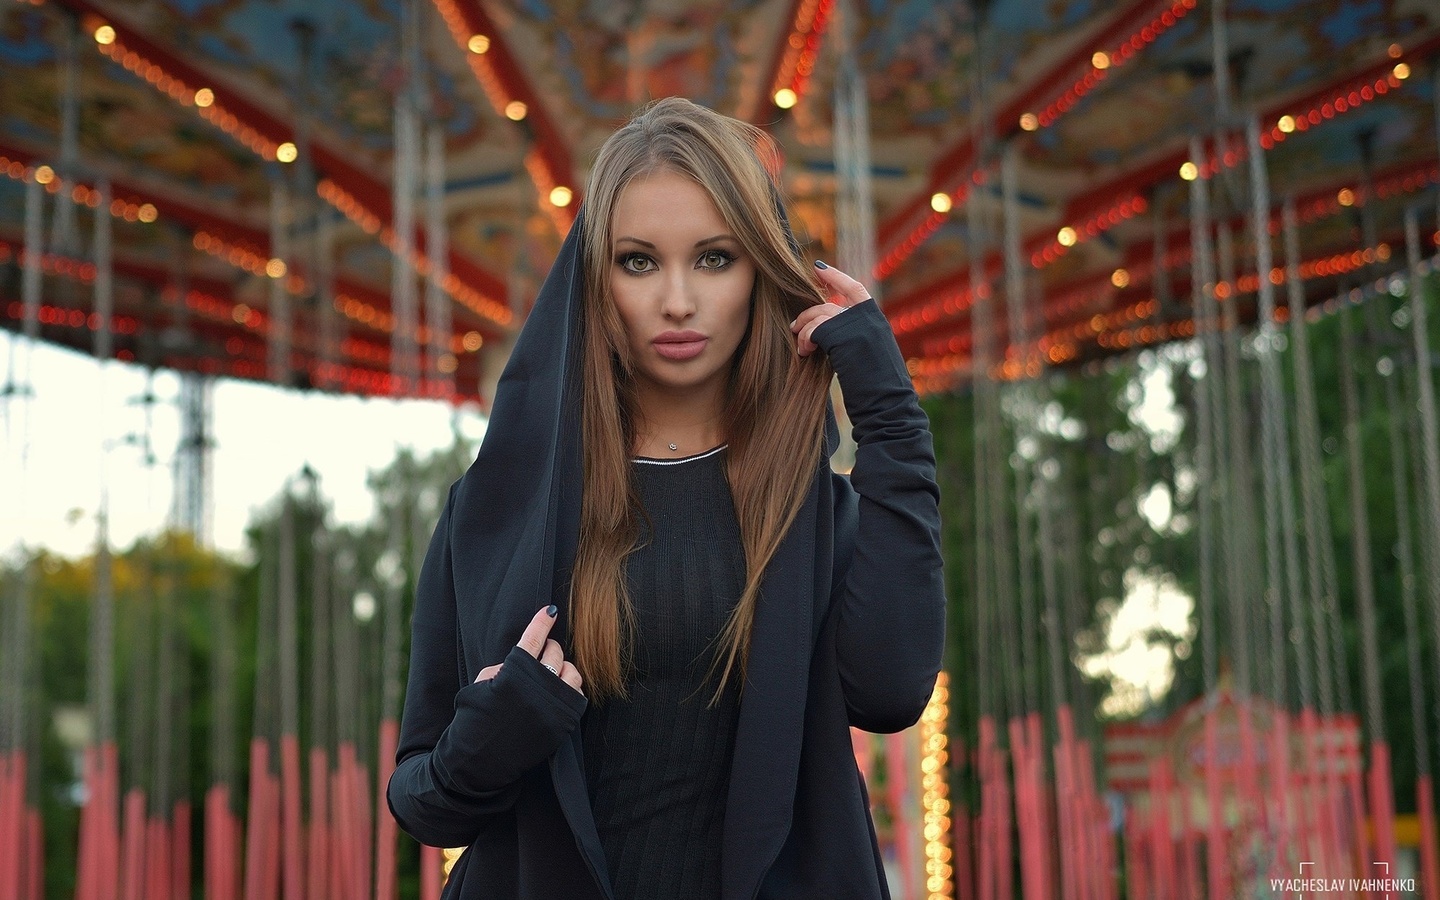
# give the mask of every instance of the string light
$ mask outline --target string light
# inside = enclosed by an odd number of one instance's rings
[[[561,185],[553,188],[549,193],[549,199],[550,203],[557,207],[565,207],[569,205],[573,198],[573,191],[568,187]]]
[[[1039,126],[1039,118],[1033,113],[1028,112],[1021,115],[1019,122],[1020,126],[1024,131],[1031,132],[1038,130]]]
[[[114,28],[107,24],[97,26],[93,34],[94,39],[98,45],[108,45],[113,44],[116,38],[116,34]]]
[[[785,87],[775,91],[773,99],[776,106],[782,109],[789,109],[795,106],[798,101],[798,97],[795,91],[789,87]]]
[[[1110,281],[1114,287],[1122,289],[1128,286],[1130,282],[1130,273],[1124,268],[1116,268],[1112,274]]]
[[[949,759],[946,726],[948,718],[948,673],[942,670],[938,673],[934,689],[920,720],[922,802],[924,807],[923,832],[925,843],[927,897],[931,900],[947,900],[952,894],[951,806],[946,775]]]
[[[275,154],[278,161],[282,163],[293,163],[298,157],[298,150],[294,143],[288,141],[280,144],[276,149]]]
[[[1260,135],[1261,148],[1269,150],[1295,132],[1302,132],[1338,115],[1355,109],[1401,86],[1413,74],[1409,63],[1399,62],[1385,70],[1380,69],[1335,92],[1329,99],[1317,101],[1313,107],[1278,116],[1274,125]],[[1187,0],[1173,6],[1109,55],[1112,67],[1120,64],[1153,40],[1196,5],[1195,0]],[[939,225],[928,220],[914,228],[908,236],[894,247],[874,269],[875,278],[887,278]],[[1036,117],[1035,128],[1047,127],[1072,106],[1099,81],[1102,73],[1091,66],[1085,77]],[[1248,157],[1242,142],[1207,162],[1203,170],[1189,160],[1180,167],[1180,176],[1188,181],[1213,175],[1223,167],[1235,167]],[[1391,44],[1387,51],[1390,59],[1398,59],[1404,52],[1398,44]],[[1032,113],[1021,116],[1021,128],[1029,132],[1028,118]]]
[[[953,203],[952,199],[949,194],[942,192],[936,192],[930,199],[930,207],[937,213],[946,214],[952,209]]]
[[[783,53],[775,79],[771,86],[771,97],[780,109],[792,108],[803,94],[805,86],[813,72],[825,27],[834,5],[834,0],[801,0],[797,7],[788,38],[783,46]],[[794,95],[789,107],[782,104],[781,99],[789,100]],[[788,90],[789,94],[781,94]]]
[[[194,105],[200,108],[207,108],[213,105],[215,99],[213,90],[209,88],[201,88],[196,90],[193,96]]]
[[[1196,6],[1197,0],[1177,0],[1159,15],[1153,18],[1112,51],[1096,51],[1091,57],[1089,69],[1062,94],[1039,114],[1038,123],[1039,127],[1049,127],[1062,115],[1071,109],[1105,77],[1109,68],[1120,65],[1166,32]]]
[[[494,110],[512,121],[524,120],[530,112],[523,100],[511,92],[511,80],[502,74],[504,47],[482,31],[487,28],[485,14],[478,4],[467,4],[468,14],[456,0],[435,0],[435,5],[457,45],[467,49],[466,61]],[[526,155],[524,162],[542,199],[556,186],[573,179],[560,136],[553,135],[542,109],[537,109],[535,127],[538,139]],[[573,213],[568,207],[548,206],[541,200],[540,207],[549,215],[562,235],[573,220]],[[502,307],[486,317],[496,319],[502,309],[508,314],[508,307]],[[471,14],[481,19],[472,23]]]

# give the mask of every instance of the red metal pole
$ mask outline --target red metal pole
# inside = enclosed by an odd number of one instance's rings
[[[44,861],[43,826],[38,809],[32,806],[27,811],[27,847],[26,858],[28,862],[22,896],[27,900],[42,900],[44,881]]]
[[[956,891],[956,900],[975,900],[974,861],[972,855],[972,839],[977,818],[970,815],[968,807],[957,800],[953,806],[952,819],[953,874]],[[436,898],[423,898],[423,900],[436,900]]]
[[[1421,860],[1421,889],[1425,900],[1440,900],[1440,861],[1437,861],[1436,828],[1432,775],[1424,774],[1417,781],[1417,808],[1419,813],[1421,832],[1420,856]]]
[[[303,851],[305,844],[304,828],[301,819],[301,797],[302,789],[298,737],[294,734],[282,734],[280,739],[281,759],[281,776],[280,793],[283,815],[281,848],[284,878],[283,893],[285,900],[302,900],[304,888]]]
[[[145,827],[145,811],[146,799],[142,790],[133,787],[126,795],[124,811],[125,815],[122,852],[124,861],[122,867],[123,883],[122,888],[124,900],[144,900]]]
[[[1082,890],[1077,853],[1079,840],[1075,782],[1072,766],[1073,721],[1070,708],[1065,703],[1057,707],[1058,742],[1053,751],[1055,770],[1055,799],[1059,846],[1059,871],[1060,893],[1062,900],[1077,900],[1077,893]]]
[[[398,827],[388,808],[385,796],[387,783],[393,770],[398,740],[398,723],[392,719],[385,719],[380,726],[376,789],[376,807],[377,811],[376,832],[376,900],[394,900],[397,891],[396,874],[396,858]]]
[[[263,737],[255,737],[251,739],[250,754],[250,770],[247,833],[245,851],[245,875],[244,892],[246,900],[273,900],[273,892],[264,880],[265,842],[268,819],[266,814],[267,800],[266,779],[268,772],[268,745]]]
[[[102,847],[102,868],[97,877],[97,900],[115,900],[120,884],[120,805],[118,747],[112,740],[102,746],[103,775],[101,781],[104,787],[99,815],[102,823],[99,828],[103,838]]]
[[[995,824],[997,881],[999,897],[1008,900],[1014,896],[1012,837],[1012,814],[1010,776],[1006,764],[1007,752],[997,749],[994,761],[994,768],[996,795],[996,820]]]
[[[439,848],[422,845],[420,857],[421,877],[421,889],[420,900],[439,900],[443,885],[442,881],[444,861],[443,851]]]
[[[168,862],[167,848],[169,837],[169,827],[161,816],[150,816],[146,823],[146,900],[168,900],[168,890],[172,876]]]
[[[1218,722],[1213,705],[1206,713],[1204,728],[1207,766],[1205,775],[1207,796],[1207,877],[1210,900],[1225,900],[1229,896],[1226,857],[1226,831],[1224,821],[1224,799],[1221,789],[1219,767],[1219,745]]]
[[[1397,876],[1397,856],[1395,838],[1393,801],[1389,746],[1384,740],[1376,740],[1371,743],[1371,764],[1369,773],[1370,805],[1375,836],[1375,845],[1378,861],[1386,864],[1378,868],[1367,868],[1366,877],[1381,878],[1383,889],[1379,895],[1387,900],[1394,900],[1396,892],[1389,887]]]
[[[328,763],[326,751],[320,747],[311,747],[309,754],[309,784],[310,814],[307,857],[309,862],[306,895],[307,900],[329,900],[331,895],[327,889],[327,867],[325,863],[331,853],[329,834],[330,814],[328,800]]]
[[[345,761],[348,745],[341,743],[337,757],[336,768],[330,775],[332,829],[331,827],[332,851],[330,858],[330,893],[333,898],[351,897],[349,876],[353,867],[351,863],[352,851],[351,845],[352,833],[349,810],[349,800],[345,785]]]
[[[264,810],[266,815],[263,845],[263,883],[267,888],[265,896],[269,898],[279,896],[283,888],[281,866],[281,855],[283,831],[283,815],[280,777],[267,770],[263,775],[265,798]]]
[[[1016,806],[1021,850],[1022,892],[1026,900],[1047,900],[1045,871],[1047,856],[1044,846],[1044,823],[1041,812],[1038,746],[1033,742],[1035,735],[1031,725],[1032,718],[1038,726],[1038,713],[1031,712],[1023,719],[1011,719],[1010,734],[1015,766]]]
[[[979,900],[994,900],[996,883],[996,849],[998,842],[996,834],[995,789],[993,770],[996,753],[994,745],[995,724],[991,716],[983,716],[979,723],[979,745],[977,749],[977,761],[981,785],[981,810],[978,821],[977,845]]]
[[[1276,709],[1272,721],[1271,731],[1270,770],[1270,796],[1266,808],[1270,827],[1267,833],[1273,836],[1277,849],[1292,847],[1293,832],[1291,828],[1287,798],[1290,781],[1289,752],[1289,717],[1283,709]],[[1271,854],[1267,877],[1285,877],[1288,873],[1279,853]]]
[[[173,878],[171,895],[174,900],[190,900],[191,852],[190,830],[192,809],[189,800],[180,800],[175,805],[173,814],[172,835],[172,868]]]
[[[23,812],[24,758],[19,750],[0,753],[0,900],[8,900],[19,897],[21,879],[20,866],[20,844],[22,837],[20,829]],[[16,777],[17,770],[21,777]]]

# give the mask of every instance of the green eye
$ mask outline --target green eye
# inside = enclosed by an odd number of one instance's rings
[[[701,268],[717,269],[722,269],[729,265],[736,257],[726,252],[718,250],[711,250],[704,253],[701,257],[699,261]]]
[[[622,268],[633,274],[642,274],[653,270],[655,266],[654,262],[648,257],[634,252],[623,256],[618,260]]]

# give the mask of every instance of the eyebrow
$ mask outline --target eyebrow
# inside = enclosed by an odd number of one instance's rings
[[[715,243],[728,240],[737,240],[731,235],[727,233],[710,237],[696,242],[694,247],[698,248]],[[630,242],[652,250],[657,249],[655,244],[630,236],[623,236],[616,239],[615,243]]]

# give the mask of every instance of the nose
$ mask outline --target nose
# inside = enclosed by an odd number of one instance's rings
[[[662,288],[661,307],[662,314],[669,320],[682,321],[692,315],[697,310],[697,299],[694,292],[695,288],[690,272],[682,267],[672,267],[663,282]]]

